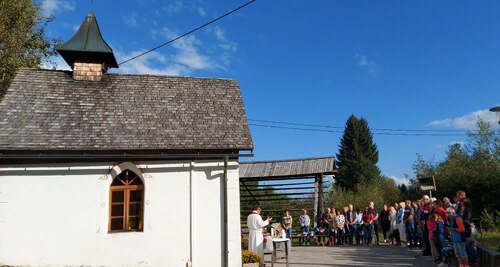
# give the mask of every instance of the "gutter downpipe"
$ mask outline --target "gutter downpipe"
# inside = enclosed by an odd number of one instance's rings
[[[190,243],[189,247],[190,247],[189,259],[187,265],[187,267],[192,267],[193,257],[193,252],[194,232],[194,217],[193,219],[194,213],[194,185],[193,181],[194,171],[194,160],[191,160],[190,165],[190,174],[189,179],[190,191],[189,189],[190,195],[189,207],[190,209],[190,230],[189,228],[190,236]]]
[[[228,247],[228,193],[227,180],[228,160],[228,156],[224,156],[224,164],[223,183],[223,187],[224,195],[223,199],[224,203],[224,243],[223,251],[224,255],[224,266],[227,267],[229,266],[228,261],[229,252]]]

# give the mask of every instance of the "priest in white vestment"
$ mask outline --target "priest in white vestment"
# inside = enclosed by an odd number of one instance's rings
[[[273,218],[268,218],[264,221],[260,215],[261,209],[260,205],[247,217],[247,225],[249,229],[249,238],[248,249],[257,253],[261,256],[262,263],[264,259],[263,232],[263,227],[267,226],[272,219]]]

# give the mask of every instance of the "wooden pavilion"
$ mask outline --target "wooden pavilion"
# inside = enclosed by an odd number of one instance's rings
[[[240,177],[240,197],[242,226],[242,230],[246,232],[246,218],[256,205],[261,205],[263,208],[263,218],[270,216],[274,218],[273,222],[279,222],[284,209],[289,209],[293,217],[298,219],[298,215],[302,209],[312,210],[314,212],[309,214],[314,226],[321,216],[323,210],[324,196],[324,190],[328,185],[326,177],[336,173],[335,157],[331,156],[326,157],[308,158],[282,160],[245,162],[241,162],[239,171]]]

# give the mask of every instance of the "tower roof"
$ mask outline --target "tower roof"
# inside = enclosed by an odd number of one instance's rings
[[[92,11],[86,16],[86,17],[78,30],[74,36],[66,42],[57,46],[56,49],[59,53],[71,67],[75,61],[92,61],[106,64],[106,67],[118,68],[117,62],[114,56],[113,51],[110,47],[104,40],[102,36],[96,19]]]

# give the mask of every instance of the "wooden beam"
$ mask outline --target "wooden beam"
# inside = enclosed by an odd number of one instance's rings
[[[264,185],[260,184],[252,185],[246,185],[249,187],[259,187],[270,186],[274,187],[279,186],[286,186],[303,185],[310,185],[314,184],[314,181],[312,181],[310,182],[293,183],[289,183],[273,184],[268,184]],[[240,181],[241,183],[241,180]]]
[[[240,183],[243,184],[243,185],[247,191],[253,198],[256,204],[259,205],[261,204],[259,202],[248,188],[244,182],[240,180]],[[241,200],[241,195],[240,198]]]

